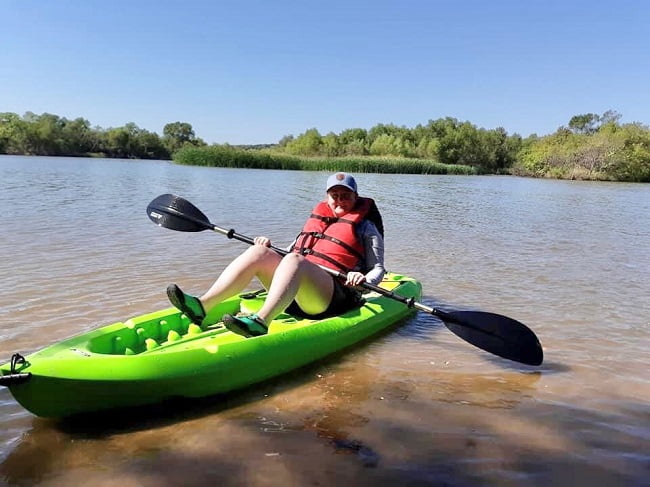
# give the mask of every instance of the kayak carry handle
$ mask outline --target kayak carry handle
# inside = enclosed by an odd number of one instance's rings
[[[9,386],[22,383],[26,381],[31,377],[32,373],[22,373],[17,371],[19,366],[27,365],[26,359],[22,355],[18,353],[14,353],[11,358],[10,365],[10,373],[5,375],[0,376],[0,386]]]

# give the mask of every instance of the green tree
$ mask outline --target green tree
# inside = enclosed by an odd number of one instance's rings
[[[61,134],[63,141],[62,147],[63,151],[66,155],[81,155],[92,151],[93,145],[91,135],[90,123],[86,120],[82,118],[78,118],[72,121],[66,121],[61,130]]]
[[[321,135],[315,127],[306,131],[287,144],[286,149],[288,153],[296,155],[311,156],[319,155],[323,143]]]
[[[394,153],[397,150],[396,137],[387,133],[382,133],[382,134],[375,136],[374,140],[370,146],[369,151],[371,155],[399,155]]]
[[[419,140],[416,150],[417,156],[421,158],[430,159],[438,159],[439,145],[438,139],[428,136],[422,136]]]
[[[14,113],[0,113],[0,153],[16,154],[63,155],[83,156],[92,153],[102,153],[108,157],[143,158],[169,158],[169,153],[158,134],[139,128],[133,121],[121,127],[105,130],[99,127],[91,127],[89,121],[80,117],[72,120],[49,113],[37,114],[28,111],[21,117]],[[204,141],[191,134],[190,143],[197,145],[205,145]],[[180,127],[181,132],[187,127]]]
[[[164,145],[157,133],[145,130],[141,130],[136,138],[137,152],[136,157],[147,159],[170,159],[170,154],[168,150]]]
[[[365,129],[357,128],[353,128],[351,129],[346,129],[339,134],[339,139],[341,155],[350,156],[366,155],[368,153],[367,148],[367,139],[368,133]]]
[[[367,139],[368,133],[365,129],[359,128],[354,128],[348,129],[342,131],[339,136],[339,139],[342,145],[346,145],[355,141],[363,141],[364,143]]]
[[[615,111],[611,110],[606,110],[601,117],[600,115],[600,121],[601,127],[605,125],[617,125],[622,115]]]
[[[202,140],[197,138],[191,124],[177,121],[175,122],[166,124],[163,129],[163,143],[169,152],[172,153],[187,144],[196,145],[206,145]]]
[[[401,135],[397,126],[390,124],[377,124],[368,131],[365,138],[370,147],[379,137],[386,136],[391,136],[395,138]]]
[[[322,138],[322,150],[323,155],[330,157],[335,157],[340,155],[340,144],[338,136],[332,132],[331,132]]]
[[[580,179],[599,179],[644,182],[650,182],[650,129],[640,124],[617,125],[615,113],[604,126],[599,127],[598,131],[593,133],[576,133],[562,127],[553,134],[523,143],[515,169],[515,173],[545,177]]]
[[[110,129],[106,132],[105,145],[105,149],[108,155],[112,157],[148,159],[165,159],[169,158],[169,152],[158,135],[141,128],[131,121],[122,127]]]
[[[21,117],[14,113],[8,112],[0,113],[0,152],[7,154],[27,154],[28,136],[28,125]]]
[[[509,137],[505,129],[501,127],[491,130],[483,130],[479,131],[483,144],[484,157],[481,166],[489,172],[498,172],[504,169],[512,166],[516,159],[516,155],[521,147],[521,137],[517,135]]]
[[[588,114],[576,115],[571,118],[568,125],[571,130],[575,133],[582,134],[588,134],[595,133],[599,127],[600,118],[597,114],[589,113]]]
[[[573,116],[570,120],[568,126],[574,133],[581,134],[593,134],[606,125],[617,125],[621,115],[615,111],[609,109],[600,116],[593,113],[582,114]]]
[[[430,120],[425,127],[424,130],[427,134],[435,138],[441,139],[456,131],[459,127],[459,123],[457,119],[450,117],[443,118],[445,119]]]
[[[624,181],[643,182],[650,182],[650,128],[639,123],[630,123],[622,126],[617,130],[611,131],[612,136],[622,140],[624,158],[611,170],[617,178]]]
[[[109,128],[104,134],[102,148],[108,157],[128,158],[130,142],[130,135],[128,130],[123,127],[116,128]]]
[[[286,135],[282,137],[278,143],[278,144],[281,148],[285,148],[288,144],[294,140],[294,136],[292,135]]]

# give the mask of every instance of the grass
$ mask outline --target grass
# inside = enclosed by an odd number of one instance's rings
[[[292,156],[271,151],[249,150],[238,149],[228,146],[215,146],[197,147],[187,146],[174,153],[173,160],[179,164],[188,165],[220,167],[294,170],[328,171],[332,172],[343,171],[358,173],[431,174],[475,175],[480,173],[475,167],[463,165],[451,165],[443,164],[433,160],[391,157],[354,156],[340,157],[304,157]]]

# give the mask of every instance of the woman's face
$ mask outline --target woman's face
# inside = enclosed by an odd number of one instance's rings
[[[355,205],[357,200],[357,194],[354,192],[342,186],[334,186],[327,192],[328,196],[327,202],[329,207],[330,207],[336,216],[340,217],[351,211]]]

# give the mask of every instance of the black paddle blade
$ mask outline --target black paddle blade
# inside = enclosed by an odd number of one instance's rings
[[[199,232],[214,227],[203,213],[191,203],[179,196],[171,194],[163,194],[154,199],[147,207],[147,215],[153,222],[160,226],[174,230],[186,232]]]
[[[525,364],[537,366],[543,362],[543,351],[540,343],[534,332],[521,322],[505,316],[487,312],[473,311],[464,311],[442,312],[436,309],[436,315],[442,319],[449,330],[468,342],[479,348],[504,358]]]

